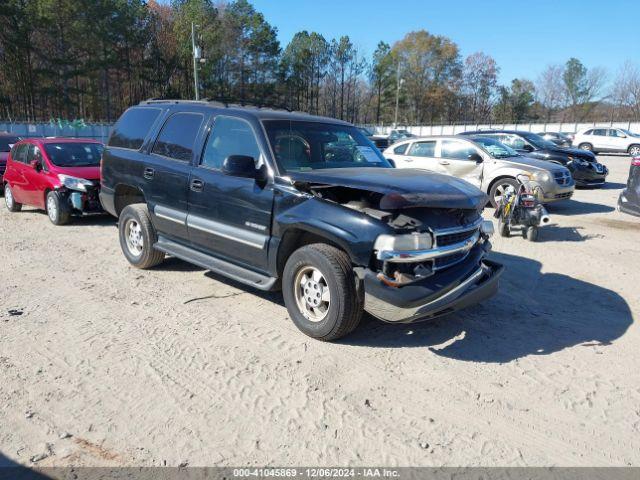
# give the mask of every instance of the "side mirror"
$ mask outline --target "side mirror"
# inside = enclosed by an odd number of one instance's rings
[[[533,152],[534,150],[534,149],[531,145],[527,144],[526,144],[524,146],[523,144],[522,150],[529,152]]]
[[[483,162],[483,159],[481,155],[477,153],[472,153],[467,156],[468,160],[473,161],[478,164],[479,164]]]
[[[34,159],[29,162],[29,163],[32,168],[37,171],[40,171],[41,169],[41,164],[40,160]]]
[[[255,165],[255,160],[253,157],[244,155],[231,155],[224,160],[222,167],[222,172],[227,175],[238,177],[259,179],[261,176],[261,169],[257,169]]]

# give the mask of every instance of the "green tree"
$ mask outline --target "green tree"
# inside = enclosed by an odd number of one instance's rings
[[[380,41],[373,55],[369,76],[375,96],[375,122],[380,124],[382,109],[392,102],[393,92],[393,87],[395,79],[394,61],[389,44]]]

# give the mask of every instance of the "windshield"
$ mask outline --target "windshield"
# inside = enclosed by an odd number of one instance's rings
[[[75,143],[66,142],[62,143],[48,143],[44,145],[45,150],[50,160],[54,165],[62,167],[74,167],[95,166],[99,165],[103,149],[103,145],[98,143]]]
[[[513,149],[506,145],[501,143],[494,138],[484,137],[474,137],[473,140],[480,145],[494,158],[504,158],[518,156],[520,155]]]
[[[0,136],[0,152],[8,152],[10,151],[13,144],[17,143],[20,139],[19,137],[15,136]]]
[[[629,131],[630,130],[622,129],[618,129],[627,135],[629,136],[636,137],[640,137],[640,135]]]
[[[306,171],[320,169],[364,167],[376,167],[391,168],[389,164],[371,142],[356,128],[352,126],[300,121],[273,120],[263,122],[272,149],[281,172],[294,171]]]
[[[535,147],[540,149],[557,148],[557,145],[550,141],[546,140],[540,136],[532,133],[528,133],[522,135],[525,139]]]

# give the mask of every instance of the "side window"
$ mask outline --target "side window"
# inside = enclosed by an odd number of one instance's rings
[[[607,129],[594,129],[593,131],[593,135],[600,136],[606,136],[607,134]]]
[[[593,129],[588,129],[590,130],[585,131],[583,135],[591,135],[593,133]]]
[[[175,113],[165,123],[155,142],[152,153],[160,155],[180,161],[186,162],[190,162],[192,157],[195,141],[203,121],[204,117],[201,113]]]
[[[470,145],[465,142],[449,140],[443,140],[441,150],[441,157],[451,159],[467,160],[470,154],[477,153],[476,149],[471,145]]]
[[[11,156],[14,161],[22,163],[26,163],[26,157],[29,144],[21,144],[14,147],[13,147],[12,151]]]
[[[501,143],[502,143],[515,149],[523,149],[526,143],[523,139],[515,135],[505,135],[504,137],[499,139]]]
[[[613,137],[624,138],[624,133],[616,129],[609,129],[609,136]]]
[[[145,139],[162,110],[157,108],[132,108],[125,112],[115,125],[108,142],[108,146],[137,150],[141,147]]]
[[[228,156],[235,155],[241,155],[253,157],[257,162],[260,156],[260,151],[255,136],[251,127],[246,121],[236,118],[224,116],[219,116],[215,120],[202,157],[201,165],[214,169],[220,169],[224,161]]]
[[[430,157],[435,157],[435,149],[436,141],[426,141],[422,142],[414,142],[409,152],[409,156]]]
[[[393,154],[404,155],[406,151],[409,144],[408,143],[404,143],[394,148],[393,152],[395,153]]]

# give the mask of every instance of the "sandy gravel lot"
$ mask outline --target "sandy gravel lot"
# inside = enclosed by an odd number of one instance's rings
[[[367,317],[355,334],[336,344],[323,344],[301,335],[290,321],[280,295],[255,292],[173,258],[151,272],[132,269],[120,252],[115,223],[108,218],[79,220],[66,227],[53,227],[43,213],[29,208],[17,215],[0,210],[0,465],[16,462],[28,465],[340,465],[503,465],[640,465],[640,220],[613,210],[628,173],[628,157],[600,157],[612,170],[606,189],[577,192],[573,200],[549,209],[554,225],[543,228],[540,243],[495,237],[493,258],[507,265],[499,295],[484,304],[432,323],[393,327]]]

